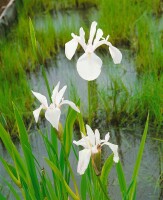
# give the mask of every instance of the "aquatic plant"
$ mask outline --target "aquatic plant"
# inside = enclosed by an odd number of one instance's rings
[[[115,145],[109,142],[108,141],[110,137],[109,133],[108,132],[105,136],[105,139],[103,140],[100,139],[100,134],[97,128],[95,131],[95,134],[89,125],[86,125],[87,135],[85,136],[82,132],[82,139],[78,140],[80,141],[75,141],[74,139],[73,143],[78,146],[83,146],[84,148],[83,150],[79,151],[79,159],[78,164],[77,171],[80,175],[84,174],[86,169],[87,169],[90,159],[92,156],[92,160],[95,155],[99,153],[100,155],[101,151],[101,147],[104,145],[108,145],[113,152],[114,154],[113,160],[117,163],[119,161],[118,150],[118,145]],[[100,163],[97,164],[100,165]]]
[[[67,114],[64,128],[62,132],[62,139],[58,138],[57,126],[51,128],[50,133],[42,133],[41,129],[39,132],[42,137],[47,153],[45,160],[52,172],[52,176],[50,179],[47,168],[42,168],[33,153],[28,134],[21,116],[15,105],[13,105],[14,113],[19,132],[20,144],[22,148],[22,152],[19,152],[10,137],[9,133],[5,130],[0,123],[0,137],[12,159],[13,163],[9,163],[0,156],[0,159],[9,175],[15,184],[20,190],[21,196],[8,181],[6,181],[16,199],[38,199],[42,200],[43,199],[69,199],[69,197],[75,200],[85,200],[89,198],[100,200],[110,199],[107,190],[107,179],[111,169],[113,166],[113,159],[116,163],[117,174],[122,195],[122,199],[131,200],[135,199],[136,193],[137,178],[145,143],[148,127],[149,116],[148,115],[147,120],[134,169],[132,179],[130,185],[127,187],[124,174],[121,163],[119,160],[118,152],[118,146],[108,142],[109,138],[109,134],[106,135],[104,140],[100,140],[100,135],[97,129],[95,131],[95,135],[91,128],[87,125],[86,127],[88,136],[82,136],[82,139],[73,143],[78,145],[82,145],[92,154],[94,163],[88,167],[87,171],[81,178],[81,188],[79,193],[77,182],[69,160],[69,157],[73,141],[73,127],[76,120],[78,120],[80,132],[85,134],[85,130],[84,121],[81,113],[79,113],[79,109],[70,102],[66,100],[61,100],[66,89],[65,85],[59,92],[59,82],[54,89],[52,95],[50,93],[50,86],[44,69],[43,75],[49,95],[55,108],[63,103],[67,103],[73,108],[70,108]],[[101,146],[106,145],[110,147],[114,154],[107,158],[102,168],[100,176],[96,175],[94,170],[95,164],[98,165],[96,155],[99,153]],[[38,93],[32,92],[42,104],[39,109],[35,110],[34,115],[37,122],[40,111],[40,109],[45,108],[48,110],[48,106],[46,97]],[[35,37],[34,29],[30,20],[30,35],[32,43],[33,51],[37,52],[37,41]],[[73,148],[75,157],[79,160],[79,165],[81,168],[80,162],[84,160],[79,152],[79,159],[77,156],[75,148]],[[84,161],[84,168],[77,170],[82,174],[83,174],[88,165],[89,158],[86,163]],[[53,111],[50,116],[56,120]],[[0,198],[4,199],[3,194],[0,194]],[[71,182],[73,183],[74,191],[71,187]],[[80,101],[76,104],[80,107]],[[60,148],[58,148],[58,143],[60,143]],[[87,142],[89,142],[89,147],[87,143]]]
[[[78,60],[77,63],[77,70],[80,76],[84,79],[88,81],[91,81],[96,79],[100,74],[101,73],[102,61],[94,52],[98,47],[104,44],[108,46],[109,46],[109,50],[113,60],[115,64],[119,64],[121,62],[122,56],[120,50],[115,47],[109,42],[108,43],[109,35],[105,38],[101,37],[103,36],[103,32],[101,29],[97,29],[97,33],[96,30],[97,22],[93,21],[91,25],[89,39],[87,45],[85,42],[85,33],[82,27],[81,27],[79,32],[79,36],[78,36],[73,33],[71,34],[73,38],[73,39],[66,43],[65,46],[65,54],[68,59],[71,60],[75,53],[78,45],[79,44],[81,45],[85,52]]]
[[[65,104],[69,105],[72,108],[77,112],[81,112],[80,111],[74,103],[68,100],[64,100],[63,96],[67,87],[68,86],[65,86],[59,91],[60,82],[58,82],[58,83],[55,87],[52,93],[52,94],[51,98],[52,102],[49,107],[47,101],[47,100],[45,96],[39,93],[32,91],[33,95],[39,100],[41,104],[39,108],[33,111],[33,114],[36,122],[38,122],[39,115],[42,109],[46,110],[45,113],[45,117],[52,125],[54,127],[58,130],[58,128],[61,112],[60,107]]]

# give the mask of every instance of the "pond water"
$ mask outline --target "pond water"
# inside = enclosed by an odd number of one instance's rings
[[[81,109],[82,113],[87,114],[87,82],[80,78],[76,69],[76,61],[82,53],[77,53],[71,61],[67,60],[64,54],[64,51],[61,50],[59,54],[53,59],[47,60],[47,65],[46,72],[52,90],[59,80],[61,82],[61,86],[68,85],[67,93],[64,95],[68,98],[73,99],[75,95],[81,99]],[[146,143],[138,179],[137,199],[142,200],[157,200],[161,199],[160,194],[161,193],[159,185],[160,167],[160,159],[159,150],[161,143],[148,137]],[[108,87],[113,79],[122,80],[127,89],[131,92],[131,96],[135,85],[138,84],[137,75],[134,69],[134,63],[129,51],[124,49],[121,49],[123,55],[123,59],[121,65],[114,65],[108,51],[97,53],[103,61],[103,65],[101,73],[97,80],[98,88],[102,89]],[[124,169],[128,185],[131,178],[141,138],[141,133],[144,131],[136,126],[131,129],[132,130],[122,128],[118,129],[114,127],[104,128],[105,126],[99,124],[99,129],[102,134],[105,134],[109,130],[111,134],[111,142],[119,145],[120,158],[123,164]],[[43,158],[47,155],[41,138],[37,131],[31,129],[30,139],[34,154],[38,160],[41,166],[48,170]],[[31,74],[29,78],[29,83],[32,90],[39,92],[47,96],[47,91],[41,71]],[[109,184],[108,189],[112,200],[120,200],[120,193],[118,183],[116,176],[115,168],[114,166],[109,177]],[[9,180],[8,176],[0,162],[0,185],[3,185],[3,181],[1,177],[2,175],[5,179]],[[10,162],[10,158],[6,152],[2,145],[0,145],[1,156]],[[59,14],[55,20],[55,25],[56,27],[58,22],[58,29],[61,24],[63,15]],[[106,159],[110,151],[107,147],[104,147],[103,152],[103,159]],[[72,152],[70,153],[70,163],[77,163]],[[43,17],[37,20],[38,28],[43,25]],[[2,192],[7,195],[8,191],[6,187],[3,187]],[[78,24],[80,20],[80,16],[75,14],[75,17]],[[64,124],[65,115],[63,114],[61,120]],[[82,15],[83,20],[87,21],[87,17]],[[73,169],[76,173],[76,165],[73,164]],[[63,113],[66,113],[67,109],[63,107]],[[45,126],[49,127],[49,123],[45,122]],[[16,147],[21,151],[19,143]],[[72,15],[68,13],[68,17],[71,19]],[[77,179],[80,180],[80,176],[76,174]],[[45,128],[41,127],[41,128],[44,133]],[[11,195],[8,199],[12,199]],[[147,135],[152,135],[152,133]]]
[[[162,145],[157,141],[152,140],[150,137],[147,140],[139,174],[138,181],[137,195],[137,199],[142,200],[155,200],[159,199],[160,191],[159,182],[160,168],[160,164],[159,145]],[[79,55],[76,55],[72,61],[67,61],[63,51],[61,51],[54,60],[48,60],[48,67],[46,71],[49,82],[52,88],[60,80],[62,86],[66,84],[68,85],[67,91],[74,89],[78,91],[78,95],[81,99],[83,111],[87,114],[86,104],[87,106],[87,86],[86,81],[82,80],[77,73],[75,65]],[[99,128],[100,132],[105,134],[109,130],[111,134],[111,142],[119,145],[119,151],[121,160],[123,164],[124,169],[128,184],[131,179],[132,173],[138,150],[140,143],[142,130],[135,126],[132,130],[118,129],[114,127],[110,127],[106,129],[101,123],[98,128]],[[110,82],[110,74],[116,78],[122,78],[124,83],[128,88],[132,88],[137,81],[136,74],[134,70],[134,65],[131,59],[127,50],[122,50],[124,56],[122,64],[118,66],[113,65],[112,61],[108,54],[108,53],[98,55],[103,58],[103,66],[101,74],[97,80],[98,87],[106,87]],[[40,165],[49,171],[44,161],[43,157],[46,157],[46,152],[43,146],[43,142],[40,136],[37,131],[31,130],[30,139],[32,146],[34,154],[39,161]],[[45,95],[47,95],[47,93],[43,77],[40,70],[36,73],[31,75],[29,81],[32,89]],[[118,180],[116,176],[115,167],[114,167],[109,178],[109,193],[112,200],[120,200],[120,193],[118,184]],[[5,159],[10,160],[10,158],[3,147],[1,146],[0,152]],[[71,153],[70,158],[70,162],[72,163],[76,162],[76,165],[73,165],[73,169],[75,173],[77,164],[73,153]],[[103,159],[107,158],[108,154],[111,154],[110,150],[106,147],[104,147],[103,152]],[[9,180],[8,176],[2,166],[0,166],[0,175]],[[67,109],[63,107],[63,113],[61,120],[64,124],[65,118],[64,112],[66,114]],[[9,191],[5,188],[3,188],[3,192],[7,194]],[[67,97],[72,95],[71,92],[66,94]],[[49,123],[45,122],[45,127],[48,127]],[[78,181],[80,180],[80,176],[76,174]],[[19,144],[17,144],[17,148],[21,151]],[[42,131],[44,132],[44,127],[41,127]],[[12,197],[8,198],[12,200]]]
[[[159,178],[160,172],[160,161],[159,150],[161,143],[155,141],[148,137],[146,143],[142,161],[140,171],[139,170],[137,193],[137,199],[142,200],[159,200],[160,196]],[[142,129],[129,130],[125,129],[116,129],[110,126],[110,134],[111,136],[110,141],[113,143],[119,144],[119,150],[120,158],[123,164],[124,171],[127,178],[127,182],[129,185],[131,178],[132,174],[134,165],[137,155],[138,149],[140,144]],[[45,150],[43,142],[41,137],[37,131],[30,133],[30,139],[33,151],[34,154],[42,168],[44,167],[47,173],[51,174],[44,160],[47,154]],[[114,166],[109,176],[109,184],[108,189],[110,196],[112,200],[121,200],[120,192],[118,184],[118,180],[116,175],[115,166]],[[72,151],[70,157],[70,163],[73,163],[72,166],[79,184],[80,176],[76,172],[77,162]],[[6,151],[1,144],[0,148],[1,156],[10,162],[11,160]],[[6,172],[0,162],[0,176],[8,180],[10,180]],[[105,160],[111,152],[106,146],[103,149],[103,160]],[[2,192],[7,196],[9,193],[7,186],[2,188]],[[102,135],[106,133],[109,129],[105,130],[101,130]],[[0,185],[3,185],[3,181],[0,177]],[[17,146],[18,150],[21,151],[19,143]],[[10,194],[8,199],[14,199]],[[45,128],[42,128],[42,131],[45,132]]]

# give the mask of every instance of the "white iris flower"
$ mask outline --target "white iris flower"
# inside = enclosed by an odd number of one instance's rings
[[[86,124],[87,135],[86,137],[83,133],[82,135],[82,139],[81,139],[78,141],[74,141],[72,142],[78,146],[80,146],[79,145],[84,147],[84,149],[80,151],[79,152],[79,159],[77,168],[77,172],[81,175],[84,174],[84,173],[88,166],[91,156],[92,155],[98,153],[99,149],[104,145],[108,145],[113,152],[114,156],[113,159],[116,164],[119,160],[118,151],[118,145],[115,145],[109,142],[108,141],[110,137],[109,133],[108,132],[105,136],[105,139],[103,140],[100,139],[100,134],[97,128],[95,131],[95,134],[93,131],[88,124],[87,126]]]
[[[108,43],[109,35],[105,38],[101,37],[103,36],[103,32],[101,29],[97,29],[97,33],[96,30],[97,22],[93,21],[91,26],[89,39],[87,44],[86,45],[85,38],[85,33],[82,27],[81,27],[79,32],[79,36],[78,36],[73,33],[71,35],[73,39],[66,43],[65,46],[65,54],[68,59],[71,60],[75,53],[77,48],[78,44],[80,44],[84,50],[85,53],[78,59],[77,64],[77,70],[80,76],[84,79],[88,81],[91,81],[96,79],[100,74],[101,73],[102,61],[94,52],[98,47],[104,44],[108,46],[109,46],[109,50],[114,63],[119,64],[120,63],[122,59],[122,55],[120,51],[120,50],[115,47],[109,42]]]
[[[38,122],[39,115],[41,110],[44,109],[45,111],[45,117],[51,124],[54,127],[58,130],[58,128],[61,112],[60,108],[63,104],[67,104],[72,107],[75,111],[80,112],[80,111],[74,103],[68,100],[64,100],[63,96],[67,87],[68,86],[64,86],[59,92],[59,88],[60,82],[58,82],[58,83],[54,89],[52,93],[52,98],[51,96],[52,102],[49,107],[47,101],[47,100],[45,96],[39,93],[32,91],[32,92],[36,98],[40,101],[41,104],[39,108],[33,111],[33,113],[36,123]]]

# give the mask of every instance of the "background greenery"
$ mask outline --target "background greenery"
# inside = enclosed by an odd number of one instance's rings
[[[113,80],[111,87],[104,90],[100,89],[98,94],[102,100],[102,108],[106,115],[109,123],[115,123],[121,125],[137,123],[144,123],[149,110],[150,113],[150,125],[159,129],[162,122],[163,100],[163,77],[162,73],[163,59],[162,52],[163,54],[163,30],[161,24],[162,5],[160,0],[145,0],[141,1],[135,0],[93,0],[60,0],[59,2],[54,0],[18,0],[17,5],[18,17],[15,23],[7,32],[6,36],[0,38],[0,120],[6,127],[14,137],[17,131],[14,122],[12,103],[13,102],[17,105],[27,125],[33,122],[33,118],[31,118],[33,101],[31,95],[30,89],[27,76],[29,72],[33,73],[40,67],[33,52],[29,32],[29,17],[31,18],[36,30],[36,37],[43,51],[42,63],[46,64],[46,60],[53,57],[57,54],[67,41],[69,41],[71,32],[77,33],[80,26],[82,26],[88,31],[90,25],[93,20],[97,20],[99,25],[105,33],[110,33],[111,42],[116,46],[129,49],[133,57],[135,64],[139,82],[135,87],[131,94],[121,81]],[[59,12],[63,12],[68,9],[81,11],[88,9],[93,6],[97,10],[96,15],[90,14],[88,22],[81,18],[78,25],[75,24],[76,18],[74,17],[71,24],[67,22],[65,17],[63,25],[58,28],[53,25],[54,17],[52,11]],[[38,29],[35,23],[36,16],[45,16],[46,22],[42,28]],[[111,102],[108,106],[108,100]],[[110,96],[110,90],[112,91]]]

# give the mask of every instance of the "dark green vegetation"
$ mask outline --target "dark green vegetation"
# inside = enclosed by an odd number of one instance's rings
[[[33,103],[29,86],[27,80],[27,72],[31,72],[37,70],[39,66],[35,56],[33,55],[31,42],[29,34],[29,17],[31,18],[36,30],[36,37],[43,51],[42,63],[46,64],[46,59],[54,57],[60,49],[70,38],[71,31],[77,33],[80,26],[84,26],[87,30],[93,20],[96,20],[105,33],[109,33],[112,42],[115,46],[130,49],[134,60],[138,78],[138,82],[130,92],[119,79],[112,80],[112,84],[108,87],[99,91],[99,96],[102,97],[102,110],[107,111],[107,121],[122,125],[124,124],[140,123],[144,123],[149,110],[151,126],[160,127],[162,122],[163,100],[163,77],[162,73],[163,59],[163,30],[161,29],[160,18],[162,10],[160,0],[146,0],[142,1],[134,0],[115,0],[64,0],[60,1],[50,0],[25,0],[22,2],[17,0],[18,20],[10,29],[6,37],[0,38],[0,119],[14,135],[16,131],[13,118],[12,101],[16,104],[28,124],[34,119],[31,118],[32,104]],[[97,10],[96,15],[92,14],[85,22],[82,18],[76,23],[76,17],[72,18],[72,23],[67,23],[67,19],[62,19],[65,21],[58,27],[54,26],[54,16],[52,16],[52,11],[57,11],[61,10],[63,13],[67,9],[84,9],[93,5]],[[35,19],[39,16],[45,16],[45,25],[38,28],[35,23]]]

